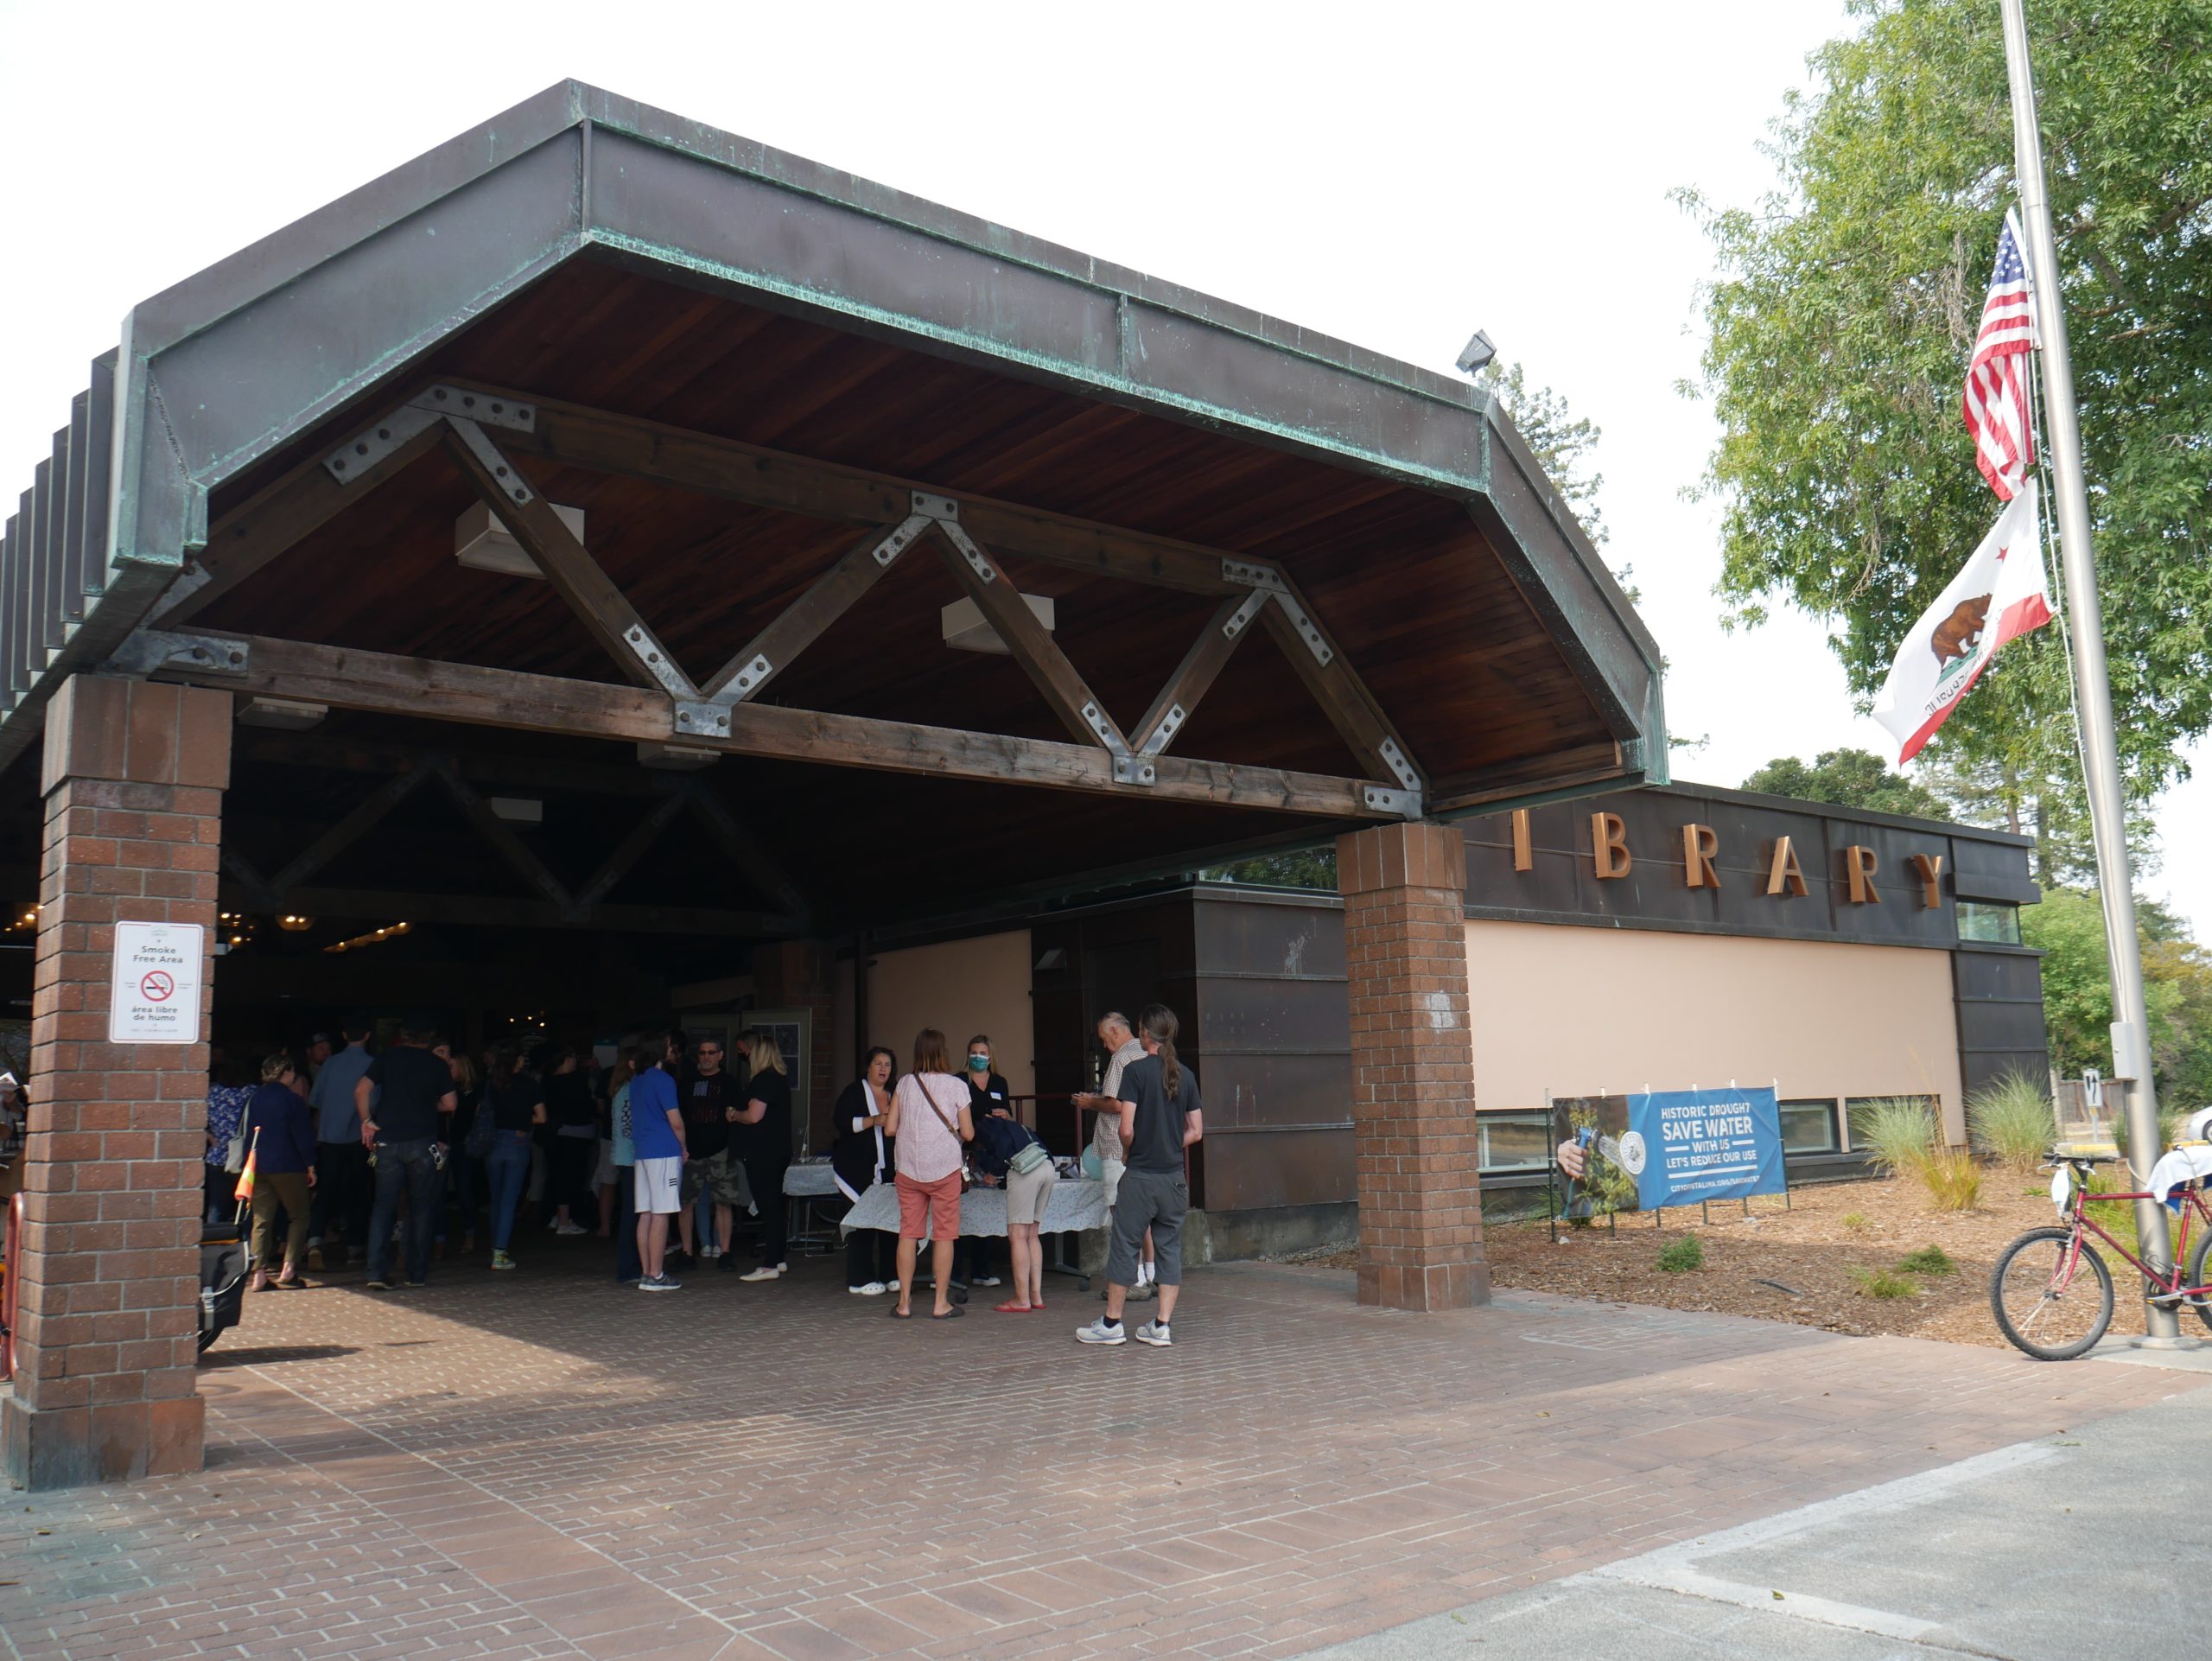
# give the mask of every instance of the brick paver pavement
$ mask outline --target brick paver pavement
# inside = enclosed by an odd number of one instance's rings
[[[1078,1349],[1070,1333],[1097,1305],[1057,1282],[1051,1313],[895,1325],[816,1259],[785,1283],[753,1287],[710,1273],[659,1299],[552,1268],[545,1244],[521,1274],[446,1271],[429,1290],[373,1297],[346,1283],[257,1298],[204,1369],[210,1466],[198,1476],[9,1500],[0,1523],[0,1653],[13,1661],[440,1656],[622,1661],[1288,1655],[2190,1389],[2185,1375],[2102,1365],[2040,1366],[2002,1351],[1833,1336],[1786,1325],[1507,1294],[1491,1308],[1427,1316],[1355,1305],[1349,1274],[1252,1264],[1195,1272],[1173,1351]]]

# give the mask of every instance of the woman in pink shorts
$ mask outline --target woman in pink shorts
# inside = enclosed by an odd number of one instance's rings
[[[898,1081],[883,1131],[896,1141],[895,1185],[900,1208],[896,1302],[890,1312],[894,1319],[909,1319],[918,1244],[926,1235],[931,1241],[936,1320],[957,1318],[965,1312],[949,1300],[954,1244],[960,1232],[961,1178],[966,1144],[974,1136],[967,1085],[953,1072],[944,1034],[935,1029],[925,1029],[916,1036],[912,1071]]]

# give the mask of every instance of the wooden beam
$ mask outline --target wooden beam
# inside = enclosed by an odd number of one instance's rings
[[[1224,600],[1131,735],[1132,746],[1141,756],[1162,754],[1181,729],[1248,630],[1257,612],[1269,602],[1263,593],[1256,591]]]
[[[500,432],[502,447],[594,471],[644,479],[803,514],[877,525],[896,521],[912,511],[914,493],[942,493],[942,487],[807,458],[628,417],[471,384],[471,391],[531,406],[535,413],[532,432]],[[1224,560],[1243,560],[1222,550],[993,499],[959,495],[960,521],[978,541],[1010,552],[1097,575],[1198,593],[1224,594],[1236,587],[1224,576]]]
[[[1079,743],[1099,746],[1119,756],[1128,756],[1130,748],[1120,729],[1052,637],[1033,614],[1014,582],[957,522],[937,521],[939,550],[963,591],[976,606],[1018,665],[1038,688],[1055,716]]]
[[[771,913],[709,910],[696,907],[595,904],[586,907],[565,907],[527,898],[400,891],[302,888],[283,901],[287,909],[314,917],[455,924],[473,926],[589,929],[640,932],[718,935],[734,939],[793,935],[801,931],[798,920]],[[241,891],[225,894],[226,905],[246,900]]]
[[[189,572],[171,587],[170,598],[149,620],[149,626],[168,628],[188,620],[251,576],[316,529],[438,444],[442,423],[431,419],[344,484],[326,468],[327,450],[320,449],[211,525],[204,548],[194,557],[200,581]]]
[[[159,671],[158,678],[392,715],[631,741],[680,741],[728,753],[919,774],[1046,786],[1131,799],[1191,802],[1264,809],[1338,820],[1391,818],[1398,816],[1368,802],[1363,780],[1160,756],[1151,787],[1116,782],[1110,754],[1096,748],[752,703],[730,709],[728,735],[671,735],[669,701],[642,689],[261,637],[244,639],[250,657],[245,671],[220,676],[181,665]]]
[[[1303,599],[1287,589],[1262,608],[1262,619],[1292,667],[1357,760],[1391,789],[1418,788],[1418,774],[1409,753],[1342,652],[1327,637]],[[1406,773],[1413,771],[1414,782],[1409,786]]]
[[[248,896],[253,908],[273,909],[279,902],[269,882],[250,862],[232,849],[225,846],[219,856],[219,869]]]
[[[697,689],[622,593],[555,512],[552,505],[523,475],[480,425],[449,417],[446,448],[468,474],[485,502],[534,561],[549,582],[631,679],[678,697],[696,698]],[[502,442],[516,435],[502,429]]]
[[[931,524],[923,515],[912,513],[891,528],[874,533],[844,556],[731,659],[707,684],[702,695],[708,701],[735,703],[752,699],[857,601]]]
[[[389,780],[272,875],[264,886],[264,892],[279,903],[289,891],[359,838],[391,812],[429,776],[429,768],[419,760],[407,769]]]
[[[560,880],[546,867],[482,796],[461,777],[448,758],[439,757],[433,767],[440,780],[477,830],[528,884],[534,888],[550,902],[562,908],[573,908],[574,900]]]
[[[575,896],[575,906],[586,908],[599,902],[636,864],[688,803],[683,795],[671,795],[639,819],[629,833]]]
[[[810,920],[816,907],[763,845],[745,829],[705,780],[686,779],[679,789],[706,823],[712,835],[757,891],[773,899],[802,920]]]

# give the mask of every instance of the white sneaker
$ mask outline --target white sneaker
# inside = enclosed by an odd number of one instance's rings
[[[973,1282],[975,1286],[984,1288],[996,1288],[1001,1284],[1001,1277],[994,1274],[974,1276]]]
[[[784,1272],[783,1267],[763,1264],[739,1276],[741,1282],[767,1282],[780,1278]]]
[[[1076,1330],[1076,1338],[1079,1343],[1100,1346],[1119,1346],[1126,1342],[1126,1334],[1122,1323],[1109,1323],[1104,1316],[1101,1316],[1090,1323]]]
[[[565,1238],[582,1236],[591,1231],[580,1225],[571,1223],[557,1225],[556,1231],[557,1236]]]
[[[719,1257],[722,1254],[719,1246],[702,1246],[697,1255],[702,1260]]]
[[[1139,1342],[1155,1347],[1172,1347],[1172,1339],[1168,1325],[1154,1318],[1138,1329],[1134,1335]]]
[[[863,1285],[849,1287],[849,1294],[872,1297],[885,1295],[890,1289],[886,1283],[880,1282],[871,1282]]]

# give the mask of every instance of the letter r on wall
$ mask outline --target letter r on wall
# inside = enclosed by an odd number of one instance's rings
[[[1713,861],[1718,850],[1717,834],[1709,825],[1689,824],[1681,827],[1687,886],[1692,888],[1717,888],[1721,885]]]

